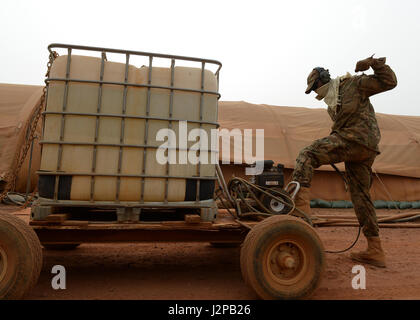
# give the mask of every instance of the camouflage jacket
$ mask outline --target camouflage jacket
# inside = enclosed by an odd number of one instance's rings
[[[334,123],[332,127],[332,133],[336,133],[345,139],[357,142],[379,153],[378,145],[381,137],[374,110],[369,98],[371,96],[394,88],[397,84],[396,75],[389,66],[385,64],[385,59],[376,59],[372,67],[374,71],[374,75],[367,75],[353,76],[342,81],[339,88],[339,101],[335,112],[329,107],[328,112]]]

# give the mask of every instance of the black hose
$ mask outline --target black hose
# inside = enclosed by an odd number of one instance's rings
[[[354,247],[354,246],[357,242],[360,236],[361,231],[361,227],[359,224],[358,232],[357,236],[354,242],[347,248],[343,250],[337,251],[331,251],[325,250],[326,253],[331,253],[335,254],[339,253],[343,253],[349,250]]]

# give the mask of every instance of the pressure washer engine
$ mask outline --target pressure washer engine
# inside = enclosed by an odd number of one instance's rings
[[[275,196],[279,197],[285,201],[286,203],[290,203],[289,199],[290,195],[284,191],[284,165],[280,163],[274,166],[274,160],[262,160],[263,167],[263,172],[258,175],[251,176],[250,181],[252,183],[259,187],[264,189]],[[260,208],[263,209],[267,208],[271,214],[286,214],[290,211],[291,207],[284,203],[272,198],[268,195],[257,190],[257,196],[265,208]],[[257,164],[257,162],[252,165],[254,168]]]
[[[242,211],[248,211],[259,212],[263,214],[270,215],[287,214],[293,209],[294,205],[289,193],[284,190],[284,166],[281,164],[274,165],[274,161],[270,160],[265,160],[251,164],[251,168],[256,168],[258,163],[259,168],[263,167],[263,173],[252,175],[248,181],[241,178],[234,178],[230,180],[228,186],[229,192],[232,198],[241,203]]]
[[[264,161],[259,162],[263,164],[263,172],[260,174],[251,176],[250,182],[257,185],[261,187],[274,188],[284,188],[284,176],[283,171],[284,167],[281,163],[274,167],[274,160],[264,160]],[[250,168],[255,168],[258,162],[255,162]]]

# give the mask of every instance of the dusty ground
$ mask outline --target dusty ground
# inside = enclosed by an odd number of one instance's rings
[[[239,248],[214,248],[206,243],[148,243],[144,244],[84,244],[74,251],[44,251],[44,263],[42,273],[37,285],[27,298],[32,299],[256,299],[254,292],[246,286],[242,280],[239,264]],[[348,258],[348,253],[338,254],[327,254],[326,269],[322,283],[310,299],[420,299],[420,229],[396,229],[382,228],[381,233],[384,248],[388,259],[388,267],[384,269],[366,266],[366,290],[352,290],[351,281],[354,275],[351,271],[355,263]],[[358,230],[352,227],[324,227],[317,229],[326,249],[331,250],[343,249],[353,242]],[[64,265],[67,272],[67,289],[56,291],[51,288],[51,270],[54,265]],[[365,241],[362,236],[354,250],[364,249]],[[341,210],[348,213],[352,210]]]

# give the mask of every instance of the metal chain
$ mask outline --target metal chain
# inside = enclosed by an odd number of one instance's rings
[[[52,51],[50,54],[49,58],[49,62],[47,64],[47,72],[45,76],[47,78],[49,78],[50,74],[50,72],[52,65],[54,61],[59,55],[56,51]]]
[[[0,204],[7,195],[7,193],[15,189],[16,184],[16,180],[20,170],[24,162],[31,145],[32,141],[35,139],[35,135],[38,122],[41,116],[46,103],[46,85],[43,89],[43,93],[41,97],[40,103],[37,110],[30,125],[29,131],[29,135],[26,140],[25,144],[19,153],[16,153],[15,160],[17,164],[12,171],[11,169],[4,179],[7,183],[4,190],[0,195]],[[48,79],[52,64],[56,57],[58,57],[58,53],[54,51],[50,53],[49,60],[47,64],[47,71],[46,76]]]

